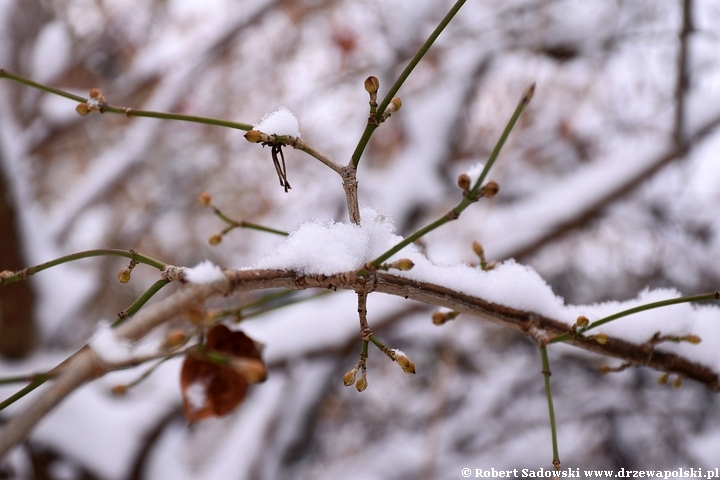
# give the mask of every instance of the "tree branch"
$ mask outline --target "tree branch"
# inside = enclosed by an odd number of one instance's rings
[[[330,276],[301,274],[297,272],[284,270],[238,270],[225,272],[226,279],[211,285],[188,285],[161,301],[147,307],[116,329],[117,338],[138,341],[156,327],[179,315],[188,307],[200,304],[211,297],[229,294],[233,292],[277,288],[300,290],[310,288],[337,288],[351,290],[363,289],[366,281],[369,290],[402,297],[437,306],[446,307],[529,335],[533,332],[542,331],[550,337],[571,333],[571,327],[566,323],[531,312],[519,310],[492,303],[480,298],[454,291],[440,285],[416,281],[377,271],[368,277],[360,277],[353,271]],[[0,432],[0,457],[26,437],[35,424],[70,393],[87,381],[102,375],[108,370],[96,352],[86,347],[72,357],[53,385],[23,412],[8,421]],[[590,338],[571,335],[567,343],[592,352],[621,359],[635,366],[645,366],[698,381],[717,391],[720,387],[718,375],[709,368],[675,354],[658,351],[611,336],[603,345]]]

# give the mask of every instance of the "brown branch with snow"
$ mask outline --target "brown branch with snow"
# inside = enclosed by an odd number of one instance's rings
[[[210,285],[189,284],[165,299],[149,306],[117,328],[116,337],[136,342],[158,326],[175,318],[188,308],[197,306],[212,297],[231,294],[232,292],[280,288],[299,290],[314,288],[356,290],[384,293],[450,309],[530,335],[540,333],[549,338],[573,332],[571,327],[557,319],[549,318],[533,312],[515,309],[489,302],[481,298],[455,291],[438,284],[417,281],[382,272],[375,272],[369,276],[360,277],[353,271],[330,276],[320,275],[307,275],[287,270],[238,270],[224,272],[225,278]],[[0,431],[0,457],[5,455],[13,446],[23,441],[35,425],[68,395],[88,381],[104,375],[109,370],[99,355],[90,348],[84,348],[68,360],[52,386],[46,390],[26,409],[8,421]],[[591,352],[620,359],[633,366],[645,366],[700,382],[717,391],[720,387],[718,375],[709,368],[672,353],[662,352],[618,338],[612,337],[601,343],[589,337],[572,336],[567,343]]]

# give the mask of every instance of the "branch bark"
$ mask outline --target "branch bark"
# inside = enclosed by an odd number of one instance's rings
[[[117,328],[116,333],[119,338],[134,341],[141,339],[154,328],[181,314],[186,308],[197,305],[214,296],[227,295],[233,292],[274,288],[301,289],[316,288],[357,290],[366,286],[370,292],[375,291],[452,309],[529,335],[533,332],[544,331],[549,338],[570,332],[570,326],[560,321],[531,312],[519,310],[488,302],[480,298],[454,291],[440,285],[416,281],[382,272],[375,272],[371,276],[360,277],[353,271],[330,276],[318,275],[306,275],[286,270],[239,270],[225,272],[226,279],[211,285],[188,285],[161,301],[146,308]],[[105,373],[106,367],[97,353],[89,348],[84,348],[74,356],[52,386],[42,393],[37,400],[15,417],[10,419],[0,432],[0,458],[15,445],[24,440],[36,423],[69,394],[84,383]],[[709,368],[672,353],[660,352],[610,336],[606,344],[601,344],[590,338],[572,337],[567,343],[592,352],[621,359],[635,366],[645,366],[698,381],[717,391],[720,387],[718,375]]]

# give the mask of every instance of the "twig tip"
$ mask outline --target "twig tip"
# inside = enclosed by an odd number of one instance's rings
[[[523,92],[522,101],[524,103],[528,103],[532,98],[534,94],[536,83],[534,82]]]

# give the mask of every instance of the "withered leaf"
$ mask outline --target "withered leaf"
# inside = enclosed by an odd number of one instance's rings
[[[226,415],[235,409],[245,398],[249,385],[265,379],[265,366],[261,359],[257,344],[242,332],[234,332],[224,325],[217,325],[207,332],[204,353],[191,353],[186,356],[181,372],[181,387],[184,413],[189,422],[195,422],[209,417]],[[214,352],[226,355],[229,361],[227,364],[209,360],[205,353]]]

